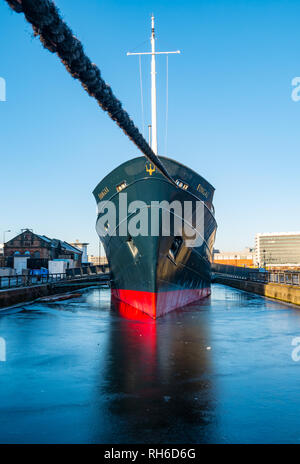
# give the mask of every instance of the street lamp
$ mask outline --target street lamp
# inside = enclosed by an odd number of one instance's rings
[[[265,268],[266,264],[266,251],[267,250],[263,249],[263,268]]]

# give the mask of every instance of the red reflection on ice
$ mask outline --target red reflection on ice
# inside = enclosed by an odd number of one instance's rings
[[[125,349],[122,356],[126,356],[127,350],[129,354],[133,348],[135,354],[134,361],[135,368],[139,362],[143,367],[142,369],[147,379],[151,379],[154,374],[156,363],[156,353],[157,343],[156,322],[150,316],[126,303],[117,299],[112,296],[111,300],[114,308],[124,320],[123,340]],[[128,358],[126,362],[130,365],[131,363]]]
[[[112,295],[111,298],[114,307],[121,316],[127,319],[137,321],[143,321],[153,323],[154,321],[149,315],[125,302],[120,300]]]

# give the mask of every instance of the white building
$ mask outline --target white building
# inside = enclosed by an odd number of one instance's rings
[[[83,243],[76,240],[76,242],[70,244],[73,246],[78,249],[82,251],[82,263],[85,264],[89,262],[88,260],[88,256],[87,247],[89,244],[90,243]]]
[[[258,233],[255,238],[255,246],[256,250],[255,257],[257,263],[260,267],[271,266],[300,266],[300,232],[274,232],[272,233]]]

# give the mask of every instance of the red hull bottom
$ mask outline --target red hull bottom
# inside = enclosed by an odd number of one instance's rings
[[[160,292],[156,293],[152,292],[118,289],[111,289],[112,298],[116,298],[128,304],[155,319],[162,316],[175,309],[179,308],[208,296],[211,293],[210,286],[202,289],[183,289],[174,291]]]

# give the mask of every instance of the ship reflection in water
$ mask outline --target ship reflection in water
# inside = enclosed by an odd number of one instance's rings
[[[15,313],[0,316],[0,335],[6,342],[6,362],[0,363],[0,443],[233,443],[298,442],[300,396],[298,392],[300,363],[294,362],[291,357],[293,337],[300,336],[300,311],[289,306],[215,284],[211,297],[197,305],[173,312],[156,321],[129,310],[123,303],[110,304],[110,290],[89,289],[81,298],[51,304],[34,303]]]
[[[195,306],[186,310],[184,321],[182,319],[182,311],[172,313],[166,318],[155,322],[140,312],[135,313],[135,309],[122,302],[114,301],[114,309],[123,316],[118,322],[119,336],[116,337],[114,332],[110,332],[109,343],[110,356],[105,371],[105,387],[102,392],[113,396],[109,411],[126,422],[126,434],[141,441],[150,443],[154,440],[159,442],[178,441],[194,441],[199,433],[199,441],[211,440],[210,419],[213,406],[211,378],[211,364],[207,348],[209,344],[209,331],[205,313],[201,313],[201,307],[197,306],[199,324],[195,322]],[[132,320],[141,316],[143,321]]]

